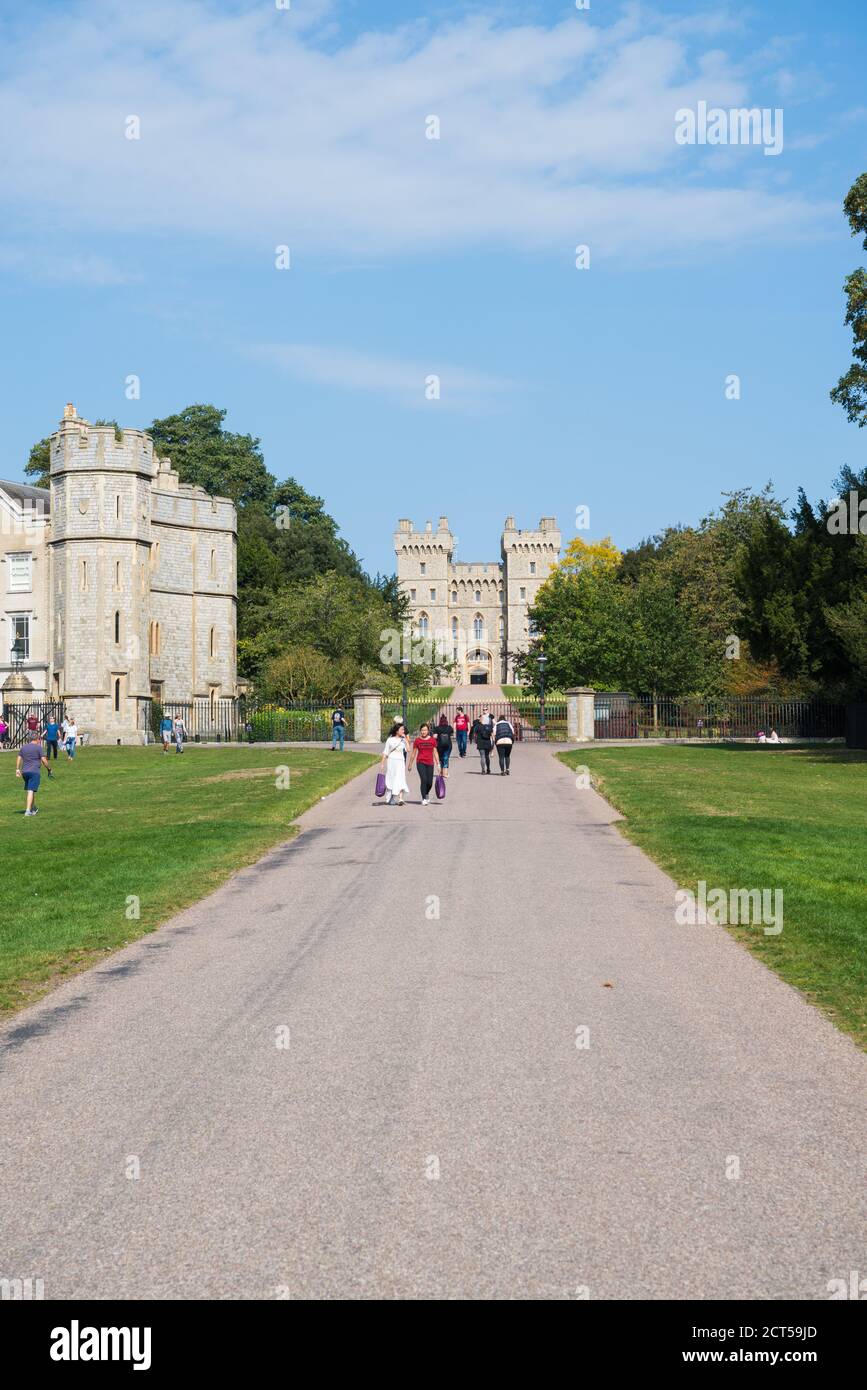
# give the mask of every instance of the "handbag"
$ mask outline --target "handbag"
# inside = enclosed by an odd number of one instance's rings
[[[444,799],[446,794],[446,787],[445,778],[440,774],[438,774],[435,779],[435,794],[438,799]]]
[[[382,797],[386,791],[386,780],[384,772],[380,771],[376,776],[375,793],[376,797]]]

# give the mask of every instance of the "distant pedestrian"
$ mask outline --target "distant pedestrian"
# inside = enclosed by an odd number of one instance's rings
[[[46,745],[46,755],[48,759],[53,758],[56,762],[58,755],[58,747],[60,735],[60,727],[53,717],[46,723],[44,734]]]
[[[501,775],[510,775],[510,760],[513,744],[515,740],[515,731],[510,721],[503,716],[497,720],[494,730],[494,742],[496,747]]]
[[[331,718],[332,726],[332,752],[339,745],[340,751],[344,751],[344,745],[346,722],[345,715],[342,707],[338,706],[333,710]]]
[[[0,748],[4,749],[7,747],[9,736],[9,726],[0,715]]]
[[[470,726],[470,721],[462,706],[459,706],[456,714],[454,727],[459,756],[462,759],[466,756],[468,735]]]
[[[187,736],[187,732],[184,720],[181,715],[177,715],[174,719],[173,724],[173,730],[176,752],[177,754],[181,754],[184,750],[184,742]]]
[[[411,771],[414,761],[418,760],[418,767],[422,804],[427,806],[435,774],[441,768],[437,750],[437,738],[430,733],[430,725],[423,723],[413,743],[406,770]]]
[[[445,714],[441,714],[436,730],[437,748],[443,773],[446,778],[450,775],[448,771],[450,755],[452,748],[452,738],[454,731]]]
[[[407,738],[406,727],[402,721],[396,721],[385,743],[382,756],[381,767],[385,774],[387,799],[385,804],[393,804],[396,797],[398,806],[404,806],[404,797],[409,791],[406,773],[407,769],[406,755],[407,751]]]
[[[38,814],[34,801],[40,784],[41,768],[43,764],[51,775],[48,759],[43,754],[41,733],[38,728],[34,731],[29,731],[27,742],[22,745],[16,760],[16,775],[23,779],[26,791],[26,803],[24,815],[29,817]]]
[[[38,733],[40,730],[40,722],[37,716],[33,714],[27,715],[26,724],[28,736],[32,733]]]
[[[69,715],[64,722],[64,745],[68,760],[74,760],[78,738],[78,730],[77,725],[73,716]]]
[[[490,755],[492,744],[492,730],[489,723],[484,722],[484,716],[473,721],[471,737],[479,754],[481,771],[482,774],[490,774]]]
[[[159,724],[159,731],[164,755],[169,752],[172,738],[173,724],[172,718],[164,711]]]

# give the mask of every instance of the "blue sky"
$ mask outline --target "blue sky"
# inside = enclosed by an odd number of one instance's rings
[[[199,400],[227,407],[229,427],[260,436],[269,468],[319,493],[370,570],[391,570],[394,521],[449,516],[464,560],[494,558],[505,514],[527,527],[553,512],[570,540],[577,505],[590,506],[590,538],[610,534],[623,547],[670,523],[695,521],[718,503],[721,491],[773,481],[780,496],[826,495],[841,464],[865,467],[867,439],[827,397],[851,359],[841,281],[865,256],[842,218],[842,197],[867,164],[866,7],[858,0],[737,5],[601,3],[474,6],[294,1],[286,12],[269,3],[89,1],[0,8],[0,124],[5,194],[0,253],[4,339],[2,476],[20,479],[31,442],[54,429],[64,403],[138,427]],[[755,146],[678,146],[673,113],[698,103],[784,110],[784,150],[774,158]],[[574,269],[575,245],[590,245],[590,270]],[[425,400],[425,376],[440,376],[440,400]],[[291,269],[275,269],[275,247],[290,246]],[[741,399],[725,399],[727,375],[741,377]],[[141,400],[124,398],[128,375],[141,378]],[[141,139],[125,139],[127,116],[140,117]],[[425,119],[439,117],[440,140],[425,139]]]

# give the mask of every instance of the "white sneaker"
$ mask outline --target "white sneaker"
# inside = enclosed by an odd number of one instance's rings
[[[424,798],[422,800],[422,805],[427,805],[429,804],[428,799]]]

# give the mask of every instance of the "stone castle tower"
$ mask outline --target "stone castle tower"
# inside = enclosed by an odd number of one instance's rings
[[[236,514],[233,502],[180,482],[167,459],[158,458],[149,435],[142,431],[90,425],[69,404],[50,446],[50,488],[42,490],[0,483],[0,495],[12,517],[0,545],[6,575],[3,618],[9,630],[3,644],[10,650],[13,634],[25,655],[23,669],[35,699],[62,698],[94,743],[143,742],[147,701],[211,703],[236,694]],[[26,523],[25,510],[39,512],[41,527]]]
[[[514,657],[528,646],[532,636],[528,613],[538,590],[559,557],[561,538],[554,517],[543,517],[536,531],[517,530],[513,517],[508,517],[501,537],[501,562],[455,562],[456,541],[445,516],[440,516],[436,532],[428,521],[423,531],[415,531],[410,520],[400,519],[394,538],[399,583],[409,599],[414,631],[435,641],[446,660],[454,664],[457,683],[511,683],[514,679]]]

